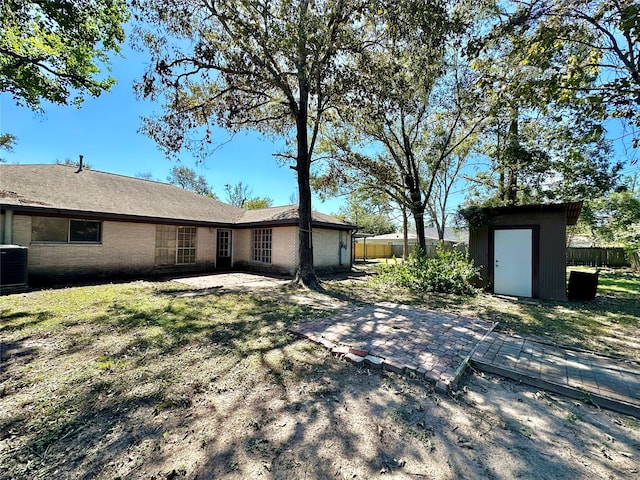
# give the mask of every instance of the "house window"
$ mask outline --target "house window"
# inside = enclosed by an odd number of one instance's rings
[[[168,225],[156,225],[156,265],[173,265],[196,264],[196,239],[197,227],[180,227]]]
[[[96,221],[74,220],[70,220],[69,234],[70,242],[93,243],[100,242],[101,236],[101,223]]]
[[[39,242],[64,243],[101,243],[101,231],[102,224],[98,221],[67,219],[65,218],[43,217],[38,217],[32,217],[32,242]]]
[[[196,264],[196,234],[197,230],[196,227],[178,227],[177,232],[177,253],[176,264]]]
[[[253,229],[252,254],[252,260],[256,262],[265,263],[271,263],[272,243],[272,229]]]
[[[155,261],[156,265],[174,265],[176,262],[176,236],[177,228],[176,226],[162,225],[156,225],[156,257]]]

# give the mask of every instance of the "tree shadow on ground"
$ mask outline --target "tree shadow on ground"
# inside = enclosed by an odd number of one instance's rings
[[[331,314],[312,307],[284,301],[282,297],[214,293],[182,298],[169,291],[152,290],[132,303],[114,293],[104,309],[79,322],[61,323],[46,333],[52,347],[12,357],[2,400],[7,413],[0,421],[3,471],[0,478],[294,478],[363,478],[386,474],[477,478],[493,471],[499,458],[490,456],[497,445],[515,467],[509,473],[537,471],[543,463],[548,472],[575,474],[573,462],[532,448],[522,450],[524,411],[506,402],[489,412],[473,408],[468,417],[455,400],[434,395],[431,384],[382,372],[359,369],[286,331],[297,322]],[[12,332],[27,341],[42,334],[18,330]],[[486,383],[477,387],[488,399],[491,394]],[[461,438],[472,441],[474,447],[462,446]],[[626,442],[619,432],[604,430]],[[484,437],[472,432],[488,430]]]

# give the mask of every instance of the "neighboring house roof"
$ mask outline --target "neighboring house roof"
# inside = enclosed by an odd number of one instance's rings
[[[194,193],[169,184],[86,169],[78,172],[75,167],[56,164],[32,164],[4,165],[0,166],[0,205],[24,212],[73,215],[143,221],[158,221],[230,226],[238,223],[245,224],[270,222],[276,225],[284,214],[289,224],[297,221],[297,208],[290,206],[248,211],[205,196]],[[339,219],[314,212],[314,220],[344,228],[350,227]]]
[[[583,248],[587,248],[594,247],[595,241],[591,236],[585,235],[573,234],[567,236],[568,244],[569,247]]]
[[[455,243],[468,243],[468,230],[454,227],[445,227],[444,240]],[[377,241],[394,241],[403,242],[403,233],[392,233],[388,234],[367,237],[368,241],[372,240]],[[436,227],[425,227],[425,238],[432,240],[438,240],[439,238]],[[416,232],[408,232],[407,236],[409,241],[414,243],[417,242],[417,236]]]
[[[455,243],[468,243],[469,234],[467,228],[449,227],[445,227],[444,232],[444,241],[447,241]],[[438,231],[436,227],[425,227],[425,234],[426,238],[433,239],[439,239]]]

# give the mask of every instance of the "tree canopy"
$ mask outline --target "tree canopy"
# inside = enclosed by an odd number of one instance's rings
[[[109,53],[118,53],[125,36],[123,25],[130,17],[124,0],[5,0],[0,5],[0,91],[9,93],[17,104],[36,110],[41,110],[43,100],[62,105],[72,104],[78,106],[82,101],[83,95],[98,96],[115,84],[115,79],[102,73],[108,67]]]
[[[480,85],[485,92],[484,96],[490,107],[481,153],[490,160],[489,168],[483,170],[473,180],[488,204],[510,204],[581,199],[601,195],[615,186],[621,164],[612,161],[610,141],[605,137],[604,119],[607,101],[592,94],[602,91],[602,71],[605,66],[599,60],[602,52],[596,48],[594,32],[581,23],[569,19],[567,12],[573,8],[591,8],[595,2],[541,2],[497,2],[485,13],[494,24],[477,32],[477,41],[469,43],[468,54],[474,67],[481,75]],[[561,4],[565,10],[557,10]]]
[[[211,123],[235,132],[247,128],[286,138],[291,149],[281,154],[296,172],[299,198],[299,264],[297,279],[307,285],[315,285],[317,281],[313,267],[310,171],[322,125],[328,114],[341,111],[353,86],[355,59],[389,35],[415,34],[401,21],[412,16],[427,19],[438,3],[434,0],[371,1],[365,0],[221,0],[214,2],[203,0],[133,0],[138,17],[150,28],[140,27],[140,44],[151,52],[151,66],[137,88],[141,96],[165,99],[164,114],[146,120],[143,130],[171,155],[186,147],[208,155],[208,145],[213,141]]]
[[[271,207],[273,203],[272,199],[268,197],[253,196],[252,189],[241,181],[234,185],[226,184],[225,189],[227,196],[227,202],[237,207],[251,210]]]
[[[170,174],[167,178],[168,182],[181,188],[195,192],[195,193],[213,198],[217,198],[203,175],[199,175],[191,168],[184,166],[175,166],[171,169]]]
[[[500,20],[487,38],[500,41],[504,36],[514,39],[521,54],[521,65],[544,65],[544,75],[538,78],[536,91],[541,98],[546,99],[550,97],[581,104],[586,115],[596,118],[621,118],[627,126],[632,128],[640,126],[640,6],[636,0],[531,0],[519,1],[495,2],[494,10],[499,12]],[[628,132],[634,147],[638,146],[638,134],[633,132]],[[560,62],[557,56],[557,52],[563,52],[564,57]]]

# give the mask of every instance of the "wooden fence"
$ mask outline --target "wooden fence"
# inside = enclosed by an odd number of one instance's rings
[[[355,243],[355,260],[381,258],[402,258],[403,254],[403,245],[366,244],[366,253],[365,250],[365,245],[362,243]],[[438,246],[436,245],[426,245],[426,252],[427,257],[434,257]],[[455,247],[466,253],[466,248],[461,244]],[[414,245],[409,245],[409,253],[413,252],[416,246]]]
[[[572,248],[567,248],[567,265],[576,266],[580,265],[584,266],[603,267],[626,267],[630,266],[629,260],[623,248]],[[366,244],[366,253],[364,243],[355,243],[355,260],[382,258],[402,258],[402,245]],[[435,245],[427,245],[427,256],[434,256],[437,246]],[[416,247],[410,245],[410,253]]]
[[[572,247],[567,249],[567,265],[580,265],[598,267],[624,267],[631,266],[624,249],[622,248],[576,248]]]

